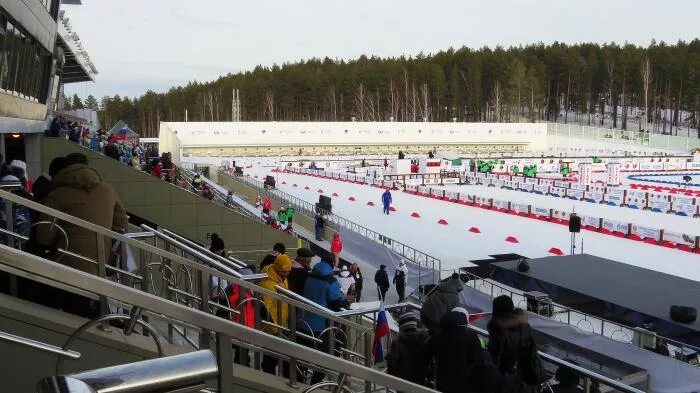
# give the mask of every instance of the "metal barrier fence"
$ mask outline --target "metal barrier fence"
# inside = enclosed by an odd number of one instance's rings
[[[700,147],[700,139],[644,132],[603,128],[577,125],[571,124],[547,123],[547,134],[553,135],[601,141],[629,145],[634,145],[659,149],[681,151],[687,152],[695,148]]]
[[[212,348],[216,354],[218,369],[216,373],[219,393],[229,393],[233,391],[233,345],[245,345],[249,348],[285,357],[291,364],[296,362],[332,373],[339,376],[347,375],[355,378],[358,384],[365,384],[365,391],[369,392],[374,384],[390,389],[418,393],[426,393],[434,391],[335,356],[302,346],[290,340],[282,339],[212,315],[205,311],[179,304],[127,286],[56,263],[48,263],[43,259],[0,244],[0,269],[14,275],[20,275],[31,278],[49,285],[83,295],[88,294],[95,298],[109,294],[110,299],[131,310],[128,326],[132,326],[137,321],[144,323],[140,318],[141,311],[146,310],[153,316],[157,315],[184,326],[195,326],[208,338],[200,343],[201,349]],[[138,242],[114,233],[114,236],[132,245]],[[109,231],[102,229],[102,235],[106,236]],[[365,340],[371,348],[371,338]],[[296,385],[296,380],[291,380],[290,384]],[[295,307],[308,306],[298,303]]]
[[[8,205],[22,205],[41,213],[44,217],[40,224],[54,227],[61,232],[63,222],[79,226],[95,234],[98,250],[98,259],[94,260],[70,251],[70,245],[58,249],[61,258],[73,258],[96,265],[99,276],[187,307],[263,330],[293,341],[303,338],[319,346],[322,336],[340,330],[349,336],[358,337],[351,346],[335,345],[339,340],[331,339],[328,350],[362,365],[371,366],[371,353],[372,329],[342,318],[315,305],[293,299],[279,293],[262,288],[253,282],[265,277],[260,275],[243,276],[237,270],[246,264],[234,258],[224,258],[211,253],[203,247],[167,231],[159,231],[143,225],[145,232],[123,235],[36,203],[0,189],[0,197]],[[156,321],[167,329],[166,337],[169,342],[187,344],[196,348],[207,348],[212,338],[211,332],[194,325],[184,325],[155,314],[149,314],[147,318]],[[303,312],[308,312],[320,315],[328,321],[331,330],[319,333],[304,328]],[[110,315],[110,309],[125,307],[110,300],[111,292],[99,292],[100,311],[102,315]],[[230,304],[225,290],[230,285],[236,285],[242,293],[251,293],[250,299],[240,299],[238,304]],[[13,243],[21,249],[28,238],[5,228],[0,231],[5,237],[14,239]],[[261,369],[261,357],[266,354],[281,358],[277,352],[254,351],[253,367]],[[246,320],[245,307],[253,306],[253,321]],[[264,300],[277,305],[277,315],[271,314]],[[292,366],[289,377],[292,384],[297,380],[296,366]],[[112,239],[112,253],[107,252],[105,241]],[[283,321],[282,314],[283,307],[289,311],[288,321]],[[297,365],[294,357],[287,357],[285,361]],[[298,332],[298,326],[310,333]],[[11,214],[8,227],[12,229]],[[110,254],[115,258],[107,260]]]
[[[264,183],[246,176],[235,176],[223,171],[219,171],[220,175],[233,177],[236,180],[244,183],[258,192],[262,195],[267,196],[284,204],[290,204],[294,206],[297,212],[313,219],[318,211],[322,213],[326,221],[332,229],[337,231],[343,228],[347,229],[388,248],[407,260],[417,265],[432,270],[432,284],[440,280],[441,260],[398,241],[388,237],[352,221],[339,216],[330,212],[324,211],[313,204],[299,198],[276,189],[272,189],[265,187]]]

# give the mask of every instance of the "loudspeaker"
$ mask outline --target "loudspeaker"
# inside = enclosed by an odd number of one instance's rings
[[[267,186],[274,188],[276,183],[275,178],[272,176],[268,175],[263,183]]]
[[[670,318],[674,321],[681,323],[691,323],[696,321],[697,317],[697,309],[693,307],[686,306],[672,305],[670,308]]]
[[[327,196],[323,195],[319,195],[319,199],[318,206],[322,209],[328,211],[326,212],[331,212],[332,210],[331,198]]]
[[[519,263],[518,262],[517,269],[518,271],[523,273],[528,272],[530,268],[529,264],[525,258],[522,258]]]
[[[572,233],[579,233],[581,230],[581,218],[577,215],[574,213],[572,213],[569,219],[569,232]]]

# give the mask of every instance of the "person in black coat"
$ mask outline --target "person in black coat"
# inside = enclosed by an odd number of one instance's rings
[[[385,299],[386,294],[390,287],[387,271],[386,273],[386,265],[380,265],[380,269],[376,272],[375,277],[375,282],[377,286],[380,301]]]
[[[361,296],[363,285],[363,275],[359,267],[355,262],[350,267],[351,276],[354,280],[355,284],[355,302],[361,302]]]
[[[419,319],[419,315],[414,312],[410,311],[403,314],[398,318],[399,334],[392,342],[387,357],[387,371],[390,375],[398,377],[417,384],[425,386],[429,375],[429,367],[425,367],[429,362],[427,345],[429,338],[427,330],[418,328]]]
[[[537,386],[546,381],[547,377],[536,347],[528,321],[527,314],[523,310],[515,308],[511,298],[505,294],[494,299],[491,319],[487,326],[489,337],[488,350],[495,364],[503,375],[519,375],[527,385]]]
[[[463,393],[470,382],[466,377],[466,372],[481,359],[483,351],[480,341],[476,333],[468,328],[468,313],[462,308],[457,307],[443,316],[441,320],[441,328],[439,333],[431,337],[427,345],[429,358],[435,358],[436,376],[436,390],[445,393]]]

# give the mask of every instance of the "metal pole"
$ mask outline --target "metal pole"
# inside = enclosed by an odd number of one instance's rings
[[[105,245],[105,239],[104,235],[98,233],[96,236],[97,245],[98,273],[99,277],[106,278],[106,262],[107,257]],[[99,307],[100,315],[104,316],[109,314],[108,300],[105,295],[100,294],[99,299]],[[104,322],[100,324],[99,328],[104,331],[110,331],[108,322]]]
[[[197,273],[199,277],[200,285],[200,310],[206,313],[209,313],[209,296],[211,283],[210,281],[209,274],[204,272],[200,270]],[[210,347],[211,333],[208,329],[202,329],[200,336],[199,349],[206,349]],[[231,345],[229,339],[229,346]]]
[[[223,333],[216,333],[216,353],[218,369],[217,381],[218,391],[220,393],[233,393],[233,358],[231,338],[227,335]]]

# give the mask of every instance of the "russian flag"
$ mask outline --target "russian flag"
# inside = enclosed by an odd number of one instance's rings
[[[125,128],[121,128],[114,136],[114,140],[120,141],[126,141],[127,139],[127,129]]]
[[[389,334],[389,327],[384,304],[381,300],[380,305],[377,317],[375,332],[372,350],[372,355],[374,356],[374,360],[375,364],[381,363],[384,359],[383,347],[382,346],[381,339]]]

